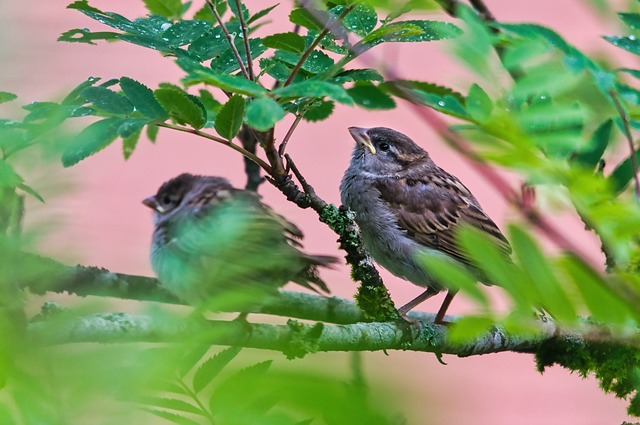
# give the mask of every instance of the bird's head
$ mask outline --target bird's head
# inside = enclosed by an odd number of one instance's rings
[[[219,177],[201,176],[184,173],[164,183],[158,190],[156,194],[146,198],[141,202],[146,206],[150,208],[154,211],[154,220],[157,222],[164,217],[169,216],[181,206],[185,205],[189,205],[196,209],[210,204],[217,199],[228,197],[233,188],[226,179]]]
[[[383,127],[368,128],[350,127],[349,132],[356,142],[351,163],[367,172],[378,175],[387,175],[401,171],[410,165],[429,160],[428,153],[407,136],[395,130]]]

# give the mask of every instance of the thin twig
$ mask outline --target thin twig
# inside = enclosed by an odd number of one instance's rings
[[[629,122],[629,118],[617,95],[614,90],[609,90],[609,94],[623,123],[624,133],[628,143],[633,174],[636,201],[640,202],[640,181],[638,175],[638,163],[634,146],[634,143]]]
[[[247,28],[242,12],[241,4],[240,0],[235,0],[236,5],[238,12],[238,17],[240,25],[242,30],[247,60],[247,67],[248,75],[250,80],[255,80],[253,69],[249,40]]]
[[[491,12],[486,5],[483,0],[470,0],[470,3],[479,14],[482,19],[486,22],[495,22],[496,20],[494,16]]]
[[[234,42],[233,38],[228,31],[221,17],[212,1],[213,0],[206,0],[207,3],[215,17],[223,32],[228,41],[234,55],[238,63],[243,74],[246,79],[250,79],[247,70],[237,49]]]
[[[258,187],[264,182],[264,178],[262,177],[260,172],[261,168],[251,160],[245,156],[244,159],[244,167],[247,180],[245,187],[246,190],[257,191]],[[258,141],[255,131],[245,124],[243,124],[237,137],[242,142],[242,147],[253,154],[255,154],[257,149]]]
[[[271,166],[263,160],[247,150],[225,139],[192,128],[182,127],[171,124],[164,123],[160,123],[156,126],[167,128],[178,131],[194,134],[227,146],[240,153],[245,157],[250,159],[268,173],[272,172]]]
[[[293,134],[293,133],[300,122],[302,120],[303,114],[298,114],[286,134],[278,149],[278,152],[280,156],[284,155],[286,148],[287,145]]]
[[[333,31],[335,26],[350,12],[353,10],[354,6],[349,6],[336,18],[323,23],[324,24],[324,28],[309,47],[305,51],[300,59],[285,82],[283,86],[285,87],[289,85],[293,80],[299,71],[306,60],[311,54],[326,35]]]

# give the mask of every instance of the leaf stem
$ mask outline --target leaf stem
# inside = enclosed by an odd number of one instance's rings
[[[227,146],[238,152],[258,165],[266,172],[270,174],[272,170],[271,166],[263,160],[247,150],[225,139],[192,128],[182,127],[166,123],[158,123],[157,126],[197,135]]]
[[[633,139],[629,122],[629,118],[618,97],[615,91],[609,90],[609,94],[620,117],[623,124],[624,133],[629,146],[633,177],[636,201],[640,202],[640,181],[638,175],[638,162],[636,156]]]
[[[286,147],[293,134],[293,133],[300,122],[302,120],[303,114],[299,113],[301,114],[296,115],[296,117],[286,134],[278,149],[278,152],[280,156],[284,155]]]
[[[325,36],[334,30],[335,26],[350,12],[353,10],[354,6],[353,5],[346,8],[338,17],[328,21],[324,24],[324,28],[309,47],[305,51],[298,62],[285,82],[283,86],[284,87],[288,86],[293,80],[299,71],[306,60],[308,58]]]
[[[195,392],[184,383],[183,379],[178,378],[178,384],[187,394],[198,406],[202,412],[202,416],[204,416],[209,421],[211,425],[215,425],[215,421],[213,415],[204,405],[200,400]]]
[[[224,34],[229,43],[231,49],[240,67],[241,71],[246,79],[251,79],[236,47],[233,38],[228,31],[221,17],[212,1],[213,0],[206,0],[209,7],[214,15]]]
[[[252,58],[251,54],[249,41],[247,27],[243,15],[240,0],[235,0],[238,12],[238,17],[241,28],[243,35],[243,39],[246,52],[248,77],[251,81],[255,79],[252,62]]]

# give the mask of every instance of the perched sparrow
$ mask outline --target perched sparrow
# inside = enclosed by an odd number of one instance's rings
[[[191,303],[199,303],[212,298],[222,290],[233,290],[236,296],[241,293],[255,302],[256,291],[268,296],[290,280],[315,291],[329,292],[326,285],[317,274],[317,266],[329,266],[337,260],[333,257],[308,255],[299,250],[302,233],[299,228],[261,202],[258,194],[234,188],[225,178],[182,174],[162,185],[156,194],[144,200],[143,204],[154,210],[154,228],[151,250],[151,263],[162,284],[176,296]]]
[[[375,261],[395,275],[427,289],[420,295],[399,309],[399,314],[404,317],[415,306],[439,292],[442,288],[423,268],[416,257],[419,252],[446,256],[472,268],[471,261],[456,243],[456,229],[463,224],[479,229],[489,237],[506,253],[510,253],[510,246],[494,222],[487,216],[474,196],[459,180],[436,165],[427,152],[405,135],[391,129],[381,127],[367,129],[350,126],[349,131],[357,143],[349,166],[341,182],[341,199],[343,204],[355,212],[365,246]],[[447,309],[456,292],[450,290],[436,316],[436,323],[442,323]]]

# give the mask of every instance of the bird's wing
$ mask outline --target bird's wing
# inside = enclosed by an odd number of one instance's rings
[[[473,265],[466,253],[461,250],[456,240],[456,230],[461,225],[466,224],[482,231],[507,255],[511,252],[510,245],[497,226],[485,213],[468,189],[457,178],[440,169],[438,173],[420,173],[419,177],[408,174],[400,178],[389,178],[379,179],[376,184],[379,191],[381,200],[385,202],[396,212],[397,224],[408,236],[424,246],[441,251],[467,265]]]

